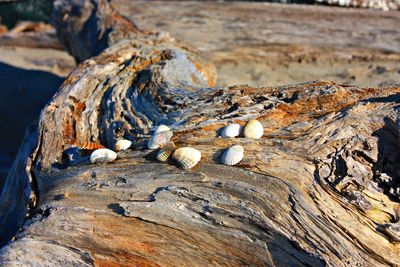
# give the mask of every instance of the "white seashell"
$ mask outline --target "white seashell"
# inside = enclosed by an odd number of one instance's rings
[[[92,152],[90,156],[90,162],[94,164],[95,163],[104,163],[108,162],[113,161],[117,158],[117,154],[113,151],[109,149],[103,148],[99,149],[98,149]]]
[[[170,142],[167,144],[162,148],[160,150],[157,155],[157,159],[161,162],[166,162],[170,156],[174,151],[176,148],[173,142]]]
[[[229,124],[228,126],[224,127],[224,128],[221,133],[221,137],[234,137],[239,136],[240,132],[241,134],[242,126],[238,124]]]
[[[243,159],[244,155],[244,150],[242,146],[238,145],[234,145],[232,146],[226,150],[222,156],[222,163],[226,165],[235,165],[241,161]]]
[[[165,131],[170,131],[170,128],[168,126],[164,125],[160,125],[155,129],[154,134]]]
[[[249,120],[244,128],[244,136],[248,138],[258,139],[261,138],[264,132],[264,131],[263,127],[261,123],[255,119],[251,119],[253,120]]]
[[[199,150],[189,147],[183,147],[175,150],[173,154],[172,153],[172,158],[177,161],[182,168],[183,169],[189,169],[193,167],[200,161],[201,157],[201,153]]]
[[[129,140],[123,139],[117,141],[114,147],[115,149],[115,151],[120,151],[127,150],[132,144],[133,143]]]
[[[151,149],[156,149],[161,147],[168,143],[171,138],[173,134],[172,131],[161,131],[163,132],[154,133],[152,137],[150,139],[148,143],[148,148]]]

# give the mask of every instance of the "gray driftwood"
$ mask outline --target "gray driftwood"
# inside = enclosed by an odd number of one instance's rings
[[[364,88],[340,85],[327,81],[275,88],[255,88],[247,86],[211,87],[215,80],[213,69],[197,52],[160,33],[142,31],[113,11],[105,1],[100,0],[81,5],[81,1],[67,1],[57,0],[55,14],[56,24],[64,44],[81,63],[69,76],[51,101],[42,111],[38,128],[30,128],[0,197],[0,231],[2,244],[12,239],[0,252],[0,261],[4,266],[46,264],[69,266],[203,266],[207,265],[298,266],[371,266],[400,265],[397,203],[399,199],[399,128],[396,124],[400,87]],[[202,160],[193,170],[182,171],[172,162],[164,164],[155,161],[155,152],[145,148],[153,127],[160,124],[170,124],[174,131],[173,141],[179,146],[192,146],[202,151]],[[116,162],[100,165],[91,165],[84,159],[76,164],[65,155],[68,149],[88,143],[100,143],[110,148],[121,137],[132,140],[134,144],[131,150],[119,153]],[[265,128],[264,135],[259,141],[245,138],[225,139],[217,138],[218,131],[232,121],[244,125],[249,118],[258,118]],[[222,151],[231,144],[241,144],[245,150],[244,160],[237,166],[223,166],[219,162]]]

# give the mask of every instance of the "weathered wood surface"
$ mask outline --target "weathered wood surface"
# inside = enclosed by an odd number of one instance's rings
[[[99,55],[84,61],[70,74],[59,91],[42,112],[38,130],[31,129],[8,178],[1,199],[0,230],[4,232],[23,223],[26,201],[35,207],[14,240],[0,251],[0,261],[3,265],[30,264],[120,266],[145,265],[154,266],[255,265],[297,266],[301,265],[364,266],[400,265],[399,250],[395,208],[398,201],[399,126],[395,122],[397,118],[400,87],[360,88],[323,81],[284,87],[259,87],[240,86],[208,88],[215,80],[212,71],[208,72],[200,56],[169,38],[158,39],[144,32],[135,38],[114,43]],[[189,171],[180,170],[173,163],[161,164],[154,159],[154,152],[145,149],[152,127],[162,123],[171,125],[174,131],[173,141],[180,146],[189,145],[199,149],[203,156],[200,165]],[[120,136],[134,141],[133,150],[121,152],[115,162],[103,165],[90,165],[87,161],[73,166],[62,154],[69,147],[89,142],[100,142],[110,148]],[[217,131],[230,122],[243,123],[256,116],[265,127],[263,139],[255,140],[245,138],[223,139],[217,137]],[[230,144],[241,144],[245,149],[245,158],[237,167],[219,165],[220,153]],[[80,38],[68,44],[80,60],[98,50],[89,45],[73,50],[74,42],[81,45]],[[78,34],[71,27],[63,40]],[[60,6],[69,7],[67,1],[56,1]],[[73,20],[58,24],[64,26],[77,21]],[[103,21],[103,15],[91,19]],[[107,3],[93,1],[102,7]]]

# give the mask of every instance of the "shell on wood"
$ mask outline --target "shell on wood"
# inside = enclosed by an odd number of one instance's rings
[[[161,162],[166,162],[170,156],[174,151],[176,148],[173,142],[170,142],[167,144],[162,148],[160,150],[157,154],[157,159]]]
[[[175,150],[171,157],[175,160],[176,160],[182,169],[189,169],[194,167],[200,161],[201,157],[201,152],[198,150],[194,148],[188,147],[183,147]]]
[[[121,139],[116,142],[114,147],[115,151],[120,151],[127,150],[132,144],[133,143],[129,140],[125,139]]]
[[[261,138],[264,132],[263,126],[262,125],[258,120],[254,119],[250,120],[249,120],[244,128],[244,136],[248,138],[258,139]]]
[[[234,145],[232,146],[226,150],[222,156],[222,163],[226,165],[235,165],[241,161],[243,159],[244,155],[244,149],[242,146],[238,145]]]
[[[242,126],[238,124],[229,124],[228,126],[224,127],[221,133],[221,137],[235,137],[240,135],[242,128]]]
[[[170,128],[168,126],[161,124],[163,125],[160,125],[155,129],[154,134],[161,132],[168,131],[170,131]]]
[[[106,147],[98,143],[88,142],[83,144],[79,146],[78,147],[82,150],[94,150],[104,148]]]
[[[97,163],[104,163],[108,162],[113,161],[117,158],[117,154],[113,151],[109,149],[103,148],[99,149],[98,149],[92,152],[90,156],[90,161],[92,164]]]
[[[156,149],[162,147],[168,143],[171,138],[173,134],[172,131],[161,131],[163,132],[154,133],[152,137],[150,139],[148,143],[148,148],[151,149]]]

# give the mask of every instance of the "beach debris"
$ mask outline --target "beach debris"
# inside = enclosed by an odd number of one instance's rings
[[[160,125],[155,129],[154,134],[157,133],[166,131],[170,131],[171,129],[167,126],[162,124]]]
[[[262,125],[259,121],[255,119],[250,119],[252,120],[249,120],[244,128],[244,136],[248,138],[258,139],[261,138],[264,132],[263,126]]]
[[[157,132],[155,132],[150,139],[148,143],[148,148],[151,149],[156,149],[165,146],[170,140],[173,135],[173,132],[169,130],[165,131]]]
[[[222,156],[222,163],[226,165],[235,165],[241,161],[243,159],[244,155],[244,149],[242,146],[238,145],[233,145],[224,152]]]
[[[113,161],[117,158],[117,154],[113,151],[109,149],[105,148],[101,148],[92,152],[90,156],[90,161],[92,164],[99,163],[104,163]]]
[[[106,147],[104,146],[99,143],[92,142],[88,142],[86,143],[82,143],[84,144],[77,146],[80,148],[78,149],[85,150],[94,150],[104,148]]]
[[[235,137],[239,136],[242,130],[242,126],[238,124],[230,124],[223,128],[223,129],[220,136],[223,137]]]
[[[175,144],[172,141],[168,143],[162,148],[161,148],[157,154],[157,160],[159,160],[161,162],[166,162],[169,158],[176,148]]]
[[[129,140],[125,139],[121,139],[116,142],[114,147],[115,151],[120,151],[127,150],[132,144],[133,143]]]
[[[197,165],[201,158],[201,152],[198,150],[194,148],[188,147],[182,147],[175,150],[172,155],[172,158],[177,161],[177,162],[183,170],[184,169],[188,169],[192,168]]]

